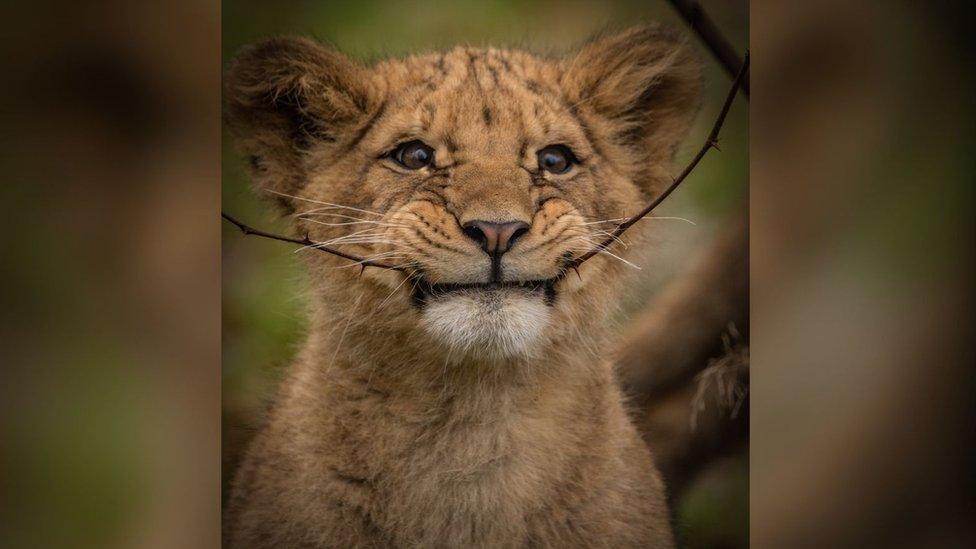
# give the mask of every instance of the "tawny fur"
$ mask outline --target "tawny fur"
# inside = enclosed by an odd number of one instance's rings
[[[628,419],[607,353],[606,328],[625,264],[601,254],[559,281],[554,302],[517,292],[472,292],[418,306],[411,299],[411,281],[400,272],[348,267],[346,261],[309,249],[303,252],[312,276],[310,336],[283,384],[266,425],[255,437],[236,476],[225,514],[225,542],[232,547],[673,547],[663,485],[647,450]],[[259,191],[274,198],[293,221],[293,233],[322,242],[346,236],[346,251],[412,267],[431,282],[486,282],[491,261],[460,228],[470,220],[525,221],[531,228],[502,259],[503,280],[539,280],[559,275],[565,255],[585,252],[613,222],[593,223],[631,215],[669,178],[672,156],[697,111],[701,85],[697,64],[680,39],[655,27],[643,27],[592,41],[574,55],[549,59],[514,50],[463,48],[360,66],[328,47],[300,39],[274,39],[244,50],[233,64],[226,79],[226,120],[248,160]],[[385,155],[399,143],[419,138],[435,149],[435,166],[413,171],[400,168]],[[539,171],[535,151],[554,143],[569,145],[581,162],[562,176]]]

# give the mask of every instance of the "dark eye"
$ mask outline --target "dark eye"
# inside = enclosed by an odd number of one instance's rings
[[[537,156],[539,169],[555,174],[561,174],[567,172],[574,163],[578,163],[572,152],[565,145],[551,145],[537,151]]]
[[[391,153],[391,157],[401,165],[409,169],[415,170],[433,164],[434,153],[433,149],[419,140],[415,140],[400,145]]]

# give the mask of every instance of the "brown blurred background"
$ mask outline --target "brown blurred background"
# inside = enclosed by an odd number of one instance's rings
[[[974,379],[973,324],[974,186],[974,73],[972,16],[963,2],[824,2],[753,2],[751,40],[755,56],[751,121],[752,425],[751,464],[752,542],[757,547],[974,547]]]
[[[60,2],[5,3],[2,9],[2,145],[0,149],[3,252],[0,262],[0,370],[0,546],[17,548],[212,547],[219,545],[220,405],[220,180],[219,150],[220,10],[216,3],[176,0],[163,8],[137,2],[66,3]]]
[[[461,41],[494,41],[563,47],[604,23],[620,25],[642,17],[681,23],[663,2],[290,3],[210,2],[179,0],[158,8],[123,2],[80,5],[49,1],[3,7],[0,157],[3,242],[0,327],[0,540],[8,547],[217,547],[222,465],[220,420],[222,376],[226,449],[234,447],[301,333],[301,277],[286,246],[225,233],[216,214],[222,206],[270,229],[276,222],[243,185],[237,157],[220,145],[219,80],[222,63],[242,44],[270,32],[306,33],[333,40],[354,55],[372,56]],[[753,48],[752,99],[738,101],[723,135],[723,153],[710,155],[663,211],[698,223],[664,222],[632,303],[645,304],[713,244],[750,175],[752,297],[749,406],[750,468],[741,461],[741,447],[689,484],[681,525],[686,546],[741,547],[743,497],[749,492],[749,536],[754,547],[972,547],[974,378],[972,340],[974,205],[972,33],[963,3],[771,2],[715,2],[702,3],[736,46]],[[713,116],[728,79],[706,53],[708,98],[685,158]]]

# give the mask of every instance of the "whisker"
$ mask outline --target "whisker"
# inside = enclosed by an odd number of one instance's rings
[[[642,218],[642,220],[675,220],[682,221],[688,223],[692,225],[698,225],[693,221],[684,217],[672,216],[654,216],[653,215]]]
[[[598,220],[587,222],[581,223],[579,224],[585,226],[594,225],[612,223],[618,223],[626,220],[628,218],[610,218],[612,219]]]
[[[332,244],[347,243],[351,241],[372,240],[372,239],[379,240],[396,240],[391,237],[381,232],[379,233],[372,233],[352,234],[334,238],[325,242]]]
[[[686,218],[675,216],[656,216],[650,215],[639,220],[639,221],[652,220],[679,220],[694,225],[698,225],[693,221]],[[591,225],[607,223],[619,223],[631,219],[627,217],[618,218],[582,223],[582,225]]]
[[[385,239],[364,235],[364,238],[356,239],[344,240],[337,242],[332,241],[318,242],[298,248],[292,253],[297,253],[303,250],[320,248],[330,246],[336,244],[360,245],[365,244],[386,244],[402,248],[409,248],[406,243],[396,240]]]
[[[404,244],[396,241],[384,240],[354,240],[352,241],[346,241],[337,243],[339,244],[354,245],[377,244],[385,244],[393,246],[397,246],[403,248]],[[294,253],[302,250],[319,248],[336,244],[336,243],[316,243],[312,245],[301,248]]]
[[[350,238],[354,236],[359,235],[368,231],[372,230],[372,228],[368,229],[364,229],[344,236],[322,242],[316,242],[310,245],[299,248],[296,252],[303,249],[320,247],[329,245],[341,242],[343,239]],[[377,234],[375,235],[362,235],[363,236],[381,236],[381,234]]]
[[[265,188],[264,191],[274,194],[303,201],[327,206],[337,208],[342,208],[372,215],[383,216],[383,214],[354,207],[311,199],[288,194]]]
[[[620,244],[624,247],[628,247],[629,243],[608,231],[593,228],[575,227],[568,227],[565,231],[582,231],[582,233],[589,236],[601,235],[612,239]]]
[[[357,225],[368,224],[376,226],[398,228],[406,228],[409,226],[403,225],[366,220],[362,220],[334,223],[336,222],[328,222],[312,219],[302,216],[298,216],[299,219],[326,226],[333,226],[337,227],[342,226]],[[312,215],[329,215],[352,219],[358,219],[349,216],[345,216],[338,214],[309,214]]]
[[[363,259],[363,260],[351,263],[340,265],[333,268],[340,269],[361,266],[364,262],[371,261],[368,259]],[[420,265],[415,261],[395,265],[395,267],[400,268],[414,267]]]
[[[627,265],[632,267],[638,270],[642,270],[643,268],[627,260],[608,251],[604,248],[601,248],[598,253],[603,253],[620,261]]]
[[[350,314],[341,333],[332,358],[329,363],[329,368],[335,362],[347,332],[355,315]],[[356,299],[352,307],[353,310],[357,309],[365,293],[365,288]]]
[[[351,235],[330,240],[328,243],[336,244],[349,243],[367,243],[371,242],[378,243],[393,243],[404,244],[405,242],[399,239],[383,234],[363,234],[359,235]]]
[[[398,251],[390,251],[386,252],[382,252],[371,255],[362,259],[366,260],[374,260],[382,258],[397,258],[408,257],[408,254]]]
[[[406,256],[409,254],[409,250],[387,250],[385,251],[378,251],[369,256],[363,259],[375,259],[381,257]]]
[[[394,238],[385,231],[377,231],[372,227],[369,228],[364,229],[345,235],[341,236],[322,242],[315,244],[330,244],[347,243],[356,240],[369,240],[374,239],[378,241],[394,241],[401,242]]]
[[[296,217],[311,217],[328,216],[341,218],[359,221],[375,223],[379,224],[384,223],[395,224],[391,221],[387,220],[372,220],[366,219],[345,213],[329,212],[319,212],[315,210],[298,212],[291,214]]]
[[[400,287],[409,280],[409,277],[404,277],[403,279],[390,293],[377,307],[377,311],[383,308],[387,302],[391,299]]]
[[[574,240],[581,240],[591,245],[591,249],[595,248],[598,249],[598,253],[602,253],[614,258],[638,270],[642,270],[641,267],[607,250],[605,246],[586,237],[576,236],[567,240],[567,242]]]
[[[310,214],[329,213],[329,210],[348,210],[355,212],[372,215],[380,217],[385,217],[385,214],[355,207],[332,203],[317,201],[315,202],[321,204],[326,204],[326,206],[311,209],[304,212]]]
[[[363,229],[344,235],[335,238],[329,241],[337,241],[344,238],[352,237],[357,235],[370,234],[380,235],[385,234],[385,231],[376,232],[370,233],[370,231],[374,231],[377,229],[374,227],[368,227],[370,228]]]

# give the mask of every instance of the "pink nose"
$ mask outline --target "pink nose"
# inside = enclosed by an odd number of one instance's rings
[[[526,222],[516,221],[499,223],[479,220],[474,220],[464,224],[463,229],[466,235],[479,244],[486,253],[491,256],[499,257],[510,249],[520,237],[528,231],[529,226]]]

